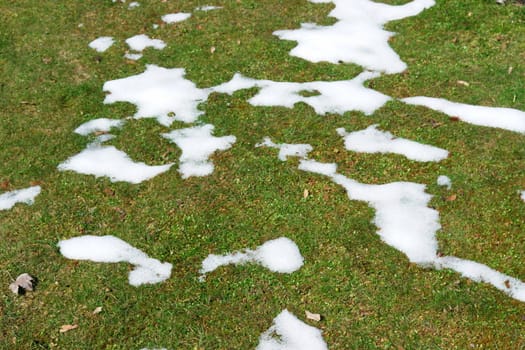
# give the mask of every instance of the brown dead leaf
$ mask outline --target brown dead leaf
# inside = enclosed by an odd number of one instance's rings
[[[509,280],[505,280],[504,283],[505,287],[508,289],[512,288],[511,287],[510,282]]]
[[[112,189],[108,187],[104,188],[103,192],[108,196],[114,197],[113,196],[115,195],[115,191]]]
[[[303,198],[306,199],[309,195],[310,193],[308,189],[305,189],[303,192]]]
[[[454,194],[450,195],[450,196],[446,198],[446,201],[455,201],[457,199],[457,195],[455,194]]]
[[[97,136],[108,134],[108,132],[107,131],[99,130],[100,131],[96,131],[95,130],[94,135]]]
[[[66,324],[68,325],[63,325],[61,326],[59,331],[60,333],[64,333],[74,329],[78,328],[78,324]]]
[[[457,116],[452,116],[448,118],[450,119],[448,120],[455,122],[460,121],[460,118]]]
[[[462,80],[458,80],[457,83],[458,85],[462,85],[468,87],[471,85],[467,82]]]
[[[10,184],[9,180],[5,180],[1,182],[0,183],[0,189],[3,190],[8,190],[10,185]]]
[[[30,186],[38,186],[42,185],[43,182],[38,180],[34,180],[36,181],[31,181],[30,184]]]
[[[313,320],[318,322],[321,321],[321,315],[316,313],[312,313],[307,310],[305,310],[306,318],[310,320]]]

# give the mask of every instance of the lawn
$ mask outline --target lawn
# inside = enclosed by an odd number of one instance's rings
[[[381,239],[374,221],[377,212],[364,200],[350,200],[344,188],[325,176],[299,169],[301,160],[295,156],[282,161],[273,147],[255,147],[268,136],[277,144],[311,144],[310,160],[338,164],[338,173],[364,184],[378,185],[401,181],[426,185],[425,192],[432,196],[427,208],[439,212],[438,255],[473,260],[521,281],[525,280],[525,202],[519,196],[525,189],[525,138],[522,132],[476,125],[428,108],[404,103],[399,99],[416,96],[437,97],[464,104],[525,110],[525,6],[510,0],[504,6],[488,0],[441,1],[417,15],[385,24],[385,29],[397,33],[387,41],[409,68],[366,81],[364,85],[392,98],[371,114],[355,110],[322,114],[302,101],[292,107],[252,105],[249,101],[263,89],[256,85],[226,93],[213,91],[200,104],[197,124],[175,120],[169,127],[152,118],[132,119],[138,108],[130,102],[103,103],[113,92],[103,91],[104,83],[144,73],[147,65],[185,69],[184,78],[200,89],[211,89],[231,80],[236,72],[260,82],[298,82],[353,80],[364,68],[348,62],[313,62],[289,54],[298,42],[280,39],[273,32],[301,28],[301,22],[329,26],[337,21],[328,15],[335,5],[302,0],[216,1],[139,0],[139,7],[112,0],[58,1],[0,0],[0,193],[40,185],[41,192],[30,205],[21,203],[0,212],[0,349],[255,349],[274,318],[285,309],[320,331],[329,349],[524,349],[525,303],[485,283],[477,283],[449,269],[424,268]],[[116,137],[103,143],[126,153],[131,159],[151,165],[174,164],[168,171],[137,184],[57,169],[68,159],[83,151],[96,137],[73,132],[81,124],[99,118],[126,120],[123,127],[110,130]],[[134,265],[67,259],[60,251],[58,242],[82,235],[114,235],[159,261],[172,264],[171,276],[161,283],[132,286],[127,278]],[[281,236],[296,242],[305,263],[294,273],[279,273],[254,263],[218,267],[199,281],[201,265],[206,256],[256,248]],[[373,125],[398,137],[448,150],[447,159],[420,163],[402,155],[348,151],[336,129],[344,127],[349,134]],[[195,125],[214,125],[213,136],[236,136],[230,147],[212,154],[213,172],[206,176],[183,177],[179,171],[181,147],[162,135]],[[123,57],[130,50],[125,40],[140,33],[166,42],[164,49],[146,48],[138,61]],[[14,295],[7,286],[24,271],[39,278],[37,289],[22,296]],[[116,42],[102,53],[87,45],[100,36],[112,36]],[[161,18],[168,13],[192,13],[182,22],[166,23]],[[451,178],[451,189],[436,183],[441,174]],[[306,319],[305,310],[322,315],[321,321]],[[319,91],[305,88],[299,95],[318,95]],[[198,8],[205,5],[221,6],[208,12]],[[75,325],[74,329],[60,333],[63,325]],[[382,1],[397,6],[407,1]]]

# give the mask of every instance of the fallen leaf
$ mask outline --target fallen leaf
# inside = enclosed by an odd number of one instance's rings
[[[451,121],[455,122],[460,121],[460,118],[456,116],[452,116],[448,119]]]
[[[216,50],[216,49],[213,45],[210,49],[210,52],[213,54]]]
[[[98,314],[98,313],[102,312],[102,307],[98,306],[100,307],[96,307],[92,313],[94,315]]]
[[[308,189],[305,189],[303,193],[303,198],[304,198],[306,199],[309,195],[310,194]]]
[[[509,289],[511,288],[510,282],[509,280],[505,280],[504,283],[505,287]]]
[[[446,201],[452,201],[456,200],[457,196],[456,194],[452,194],[452,195],[446,198]]]
[[[511,65],[508,69],[508,73],[510,76],[511,72],[512,74],[513,68]]]
[[[42,185],[42,181],[34,180],[36,181],[31,181],[30,184],[30,186],[37,186]]]
[[[103,192],[107,195],[109,196],[113,196],[115,195],[115,191],[112,189],[108,187],[104,188]]]
[[[38,279],[36,277],[32,276],[27,273],[22,273],[24,274],[19,275],[16,280],[12,283],[11,283],[9,287],[12,292],[20,295],[24,295],[27,291],[33,291],[38,283]]]
[[[0,183],[0,189],[3,190],[8,190],[10,185],[10,184],[9,180],[5,180],[1,182]]]
[[[316,321],[320,321],[321,319],[321,315],[316,313],[312,313],[306,310],[305,309],[306,318],[312,320]]]
[[[458,80],[457,83],[457,84],[462,85],[467,87],[471,85],[467,82],[462,80]]]
[[[63,325],[61,326],[59,331],[60,333],[64,333],[74,329],[78,328],[78,325],[76,324],[72,324],[74,325]]]

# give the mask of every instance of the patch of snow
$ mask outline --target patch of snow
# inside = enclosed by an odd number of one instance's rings
[[[169,24],[183,21],[191,17],[191,13],[184,13],[180,12],[182,13],[174,13],[165,15],[161,17],[162,21]]]
[[[256,147],[267,147],[279,149],[279,154],[278,156],[281,161],[286,161],[288,157],[292,156],[301,158],[305,159],[308,153],[313,149],[311,145],[307,144],[287,144],[285,143],[281,144],[277,144],[272,141],[269,137],[265,137],[262,143],[256,144]]]
[[[521,191],[521,198],[525,203],[525,191]]]
[[[96,50],[98,52],[103,52],[113,45],[114,41],[115,40],[111,37],[107,36],[103,36],[96,39],[92,41],[88,44],[89,47]]]
[[[281,39],[297,41],[298,45],[289,54],[313,62],[326,61],[332,63],[348,62],[357,64],[371,70],[389,73],[400,73],[406,69],[406,65],[388,44],[388,40],[395,34],[382,28],[387,22],[401,19],[416,15],[435,4],[435,0],[416,0],[400,6],[396,6],[365,0],[309,0],[315,3],[332,3],[336,6],[328,15],[337,19],[336,23],[330,26],[321,26],[314,23],[302,23],[300,29],[290,30],[280,30],[273,33]]]
[[[152,28],[154,29],[158,29],[159,27],[159,25],[157,24],[152,24]]]
[[[437,179],[437,184],[440,186],[446,186],[448,190],[450,190],[452,186],[452,182],[450,178],[444,175],[439,175]]]
[[[364,72],[350,80],[328,82],[324,81],[300,83],[288,82],[276,82],[268,80],[257,80],[245,77],[238,73],[234,75],[231,81],[224,83],[212,88],[215,92],[232,94],[236,91],[256,87],[260,88],[259,92],[247,102],[255,106],[280,106],[291,108],[300,101],[309,105],[319,114],[333,113],[342,114],[348,111],[358,110],[370,116],[392,98],[362,85],[366,81],[378,77],[380,73],[372,72]],[[308,92],[319,93],[312,96],[302,96],[301,92]]]
[[[448,151],[440,148],[423,144],[407,139],[394,137],[390,132],[384,132],[377,129],[376,123],[363,130],[349,133],[343,128],[337,128],[338,134],[344,138],[345,148],[352,151],[370,153],[393,153],[403,155],[409,159],[422,162],[439,161],[448,157]]]
[[[410,261],[425,267],[433,267],[438,269],[449,268],[474,281],[489,283],[517,300],[525,301],[525,284],[519,280],[503,274],[479,263],[451,256],[439,257],[437,253],[438,246],[436,238],[436,233],[440,228],[438,211],[427,207],[432,196],[425,192],[425,185],[408,182],[396,182],[380,185],[363,184],[336,173],[336,164],[321,163],[311,160],[302,160],[298,169],[321,174],[330,177],[333,182],[342,186],[351,200],[366,201],[376,212],[373,222],[378,228],[378,234],[384,242],[405,254]]]
[[[520,301],[525,302],[525,283],[517,279],[497,271],[483,264],[476,262],[451,256],[436,258],[435,267],[438,269],[447,268],[455,271],[461,274],[461,276],[477,282],[483,282],[488,283],[513,298]]]
[[[129,102],[137,105],[137,111],[133,118],[156,118],[161,125],[169,126],[175,120],[191,123],[195,121],[203,112],[196,109],[199,103],[207,100],[211,89],[200,89],[192,82],[184,78],[185,70],[180,68],[169,69],[152,65],[146,65],[146,71],[140,74],[121,79],[109,81],[104,84],[103,90],[110,93],[105,98],[104,103],[108,104],[116,102]]]
[[[41,186],[33,186],[28,188],[6,192],[0,195],[0,210],[6,210],[11,209],[14,205],[18,203],[33,204],[36,196],[41,192]]]
[[[250,262],[258,263],[274,272],[283,273],[291,273],[298,270],[303,264],[303,258],[296,244],[291,240],[285,237],[275,239],[266,242],[255,250],[248,249],[224,255],[220,255],[210,254],[202,263],[202,267],[199,271],[201,275],[201,280],[203,280],[204,275],[217,269],[218,267],[231,264],[244,264]]]
[[[137,184],[154,177],[170,169],[173,164],[151,166],[141,162],[133,162],[128,155],[112,146],[102,146],[96,143],[93,143],[80,153],[59,164],[58,169],[62,171],[70,170],[81,174],[92,175],[99,177],[104,176],[109,177],[112,182],[122,181]]]
[[[96,262],[112,263],[127,262],[136,266],[129,274],[129,283],[134,286],[138,286],[144,284],[153,284],[161,282],[169,278],[171,274],[172,264],[168,263],[161,263],[159,260],[151,258],[143,252],[120,239],[112,235],[100,236],[86,235],[60,241],[58,244],[61,254],[68,259],[81,260],[88,260]]]
[[[213,163],[208,159],[214,152],[219,150],[223,151],[229,149],[236,140],[236,136],[227,136],[219,137],[211,136],[215,126],[209,124],[205,125],[176,130],[169,133],[162,134],[162,136],[177,144],[181,148],[182,152],[180,159],[179,171],[184,179],[193,176],[205,176],[211,174],[214,169]]]
[[[76,133],[85,136],[89,135],[90,133],[99,132],[109,132],[112,128],[116,127],[120,127],[124,124],[123,120],[110,119],[106,118],[100,118],[98,119],[94,119],[82,124],[73,131]]]
[[[137,53],[126,53],[124,56],[124,58],[131,60],[136,61],[143,57],[143,54]]]
[[[135,51],[140,52],[149,47],[151,47],[160,50],[166,47],[166,43],[159,39],[152,39],[145,34],[140,34],[129,38],[125,41],[131,49]]]
[[[208,5],[204,6],[201,6],[194,9],[197,11],[209,11],[213,10],[220,9],[223,7],[221,6],[213,6]]]
[[[463,121],[471,124],[496,128],[500,128],[521,133],[525,133],[525,112],[516,109],[497,107],[489,107],[465,104],[453,102],[440,98],[419,96],[400,99],[407,104],[424,106],[434,110],[442,112],[452,117],[456,117]]]
[[[140,6],[140,3],[138,2],[131,2],[128,6],[129,10],[130,9],[136,8]]]
[[[320,330],[301,321],[289,311],[285,309],[274,319],[271,327],[260,336],[259,343],[256,350],[328,350],[327,345],[323,338]]]

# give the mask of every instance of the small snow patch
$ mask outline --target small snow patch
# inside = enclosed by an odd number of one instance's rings
[[[301,321],[289,311],[285,309],[274,319],[271,327],[260,336],[259,343],[256,350],[328,350],[327,345],[323,338],[320,330]]]
[[[111,37],[107,36],[97,38],[89,43],[89,47],[96,50],[98,52],[103,52],[113,45],[114,41],[115,40]]]
[[[445,99],[420,96],[401,99],[404,102],[408,104],[424,106],[431,109],[442,112],[452,117],[456,117],[463,121],[471,124],[496,128],[500,128],[521,133],[525,133],[525,112],[516,109],[496,107],[488,107],[452,102]]]
[[[168,14],[161,17],[162,21],[169,24],[183,21],[191,17],[191,13],[171,13],[173,14]]]
[[[138,2],[131,2],[128,6],[129,10],[130,9],[136,8],[140,6],[140,3]]]
[[[232,264],[242,264],[250,262],[258,263],[274,272],[283,273],[291,273],[299,269],[303,264],[303,259],[297,246],[293,241],[285,237],[280,238],[268,241],[254,250],[246,250],[224,255],[218,255],[210,254],[202,263],[202,267],[200,270],[202,280],[205,274],[213,271],[221,266]]]
[[[137,184],[154,177],[168,170],[173,164],[155,166],[151,166],[141,162],[133,162],[128,155],[112,146],[101,146],[95,143],[78,154],[70,158],[58,166],[59,171],[65,171],[70,170],[81,174],[92,175],[99,177],[104,176],[109,177],[112,182],[122,181]]]
[[[448,190],[450,190],[452,186],[452,182],[450,178],[444,175],[439,175],[437,179],[437,184],[440,186],[446,186]]]
[[[267,147],[279,149],[278,158],[282,161],[286,161],[288,157],[292,156],[301,158],[305,159],[310,151],[313,149],[311,145],[307,144],[277,144],[272,141],[269,137],[265,137],[262,143],[256,144],[256,147]]]
[[[137,53],[126,53],[125,55],[124,53],[124,58],[131,60],[136,61],[143,57],[143,54]]]
[[[41,192],[41,186],[33,186],[28,188],[7,192],[0,195],[0,210],[6,210],[11,209],[14,205],[18,203],[33,204],[36,196]]]
[[[393,153],[403,155],[409,159],[422,162],[428,162],[432,161],[436,162],[445,159],[448,155],[448,151],[440,148],[423,144],[407,139],[394,137],[390,132],[384,132],[377,129],[377,125],[371,125],[366,129],[359,131],[349,133],[343,128],[337,129],[338,134],[344,137],[345,148],[352,151],[370,153]]]
[[[116,127],[120,127],[124,124],[123,120],[110,119],[104,118],[100,118],[98,119],[94,119],[82,124],[73,131],[76,133],[85,136],[89,135],[90,133],[101,132],[109,132],[112,128]]]
[[[129,274],[129,283],[134,286],[138,286],[144,284],[153,284],[161,282],[169,278],[171,274],[172,265],[169,263],[161,263],[159,260],[148,257],[145,253],[122,240],[113,236],[98,236],[86,235],[60,241],[58,244],[61,254],[68,259],[81,260],[88,260],[96,262],[112,263],[127,262],[136,266]]]
[[[152,39],[148,36],[144,34],[140,34],[129,38],[125,40],[128,45],[132,50],[140,52],[149,47],[151,47],[160,50],[166,47],[166,43],[159,39]]]
[[[175,143],[181,148],[182,152],[180,159],[179,171],[184,179],[193,176],[205,176],[211,174],[214,168],[213,163],[208,159],[214,152],[219,150],[223,151],[229,149],[236,140],[235,136],[228,136],[218,137],[212,136],[214,126],[210,124],[177,130],[161,135]]]
[[[104,84],[103,90],[110,93],[105,98],[104,103],[109,104],[116,102],[129,102],[135,104],[138,108],[133,118],[157,118],[160,124],[168,126],[175,120],[191,123],[204,113],[197,109],[198,104],[207,100],[210,90],[197,88],[194,83],[184,78],[185,70],[180,68],[168,69],[154,65],[146,65],[146,71],[140,74],[121,79],[109,81]]]
[[[521,198],[525,203],[525,191],[521,191]]]
[[[197,11],[209,11],[213,10],[220,9],[223,7],[221,6],[215,6],[207,5],[205,6],[201,6],[194,9]]]

